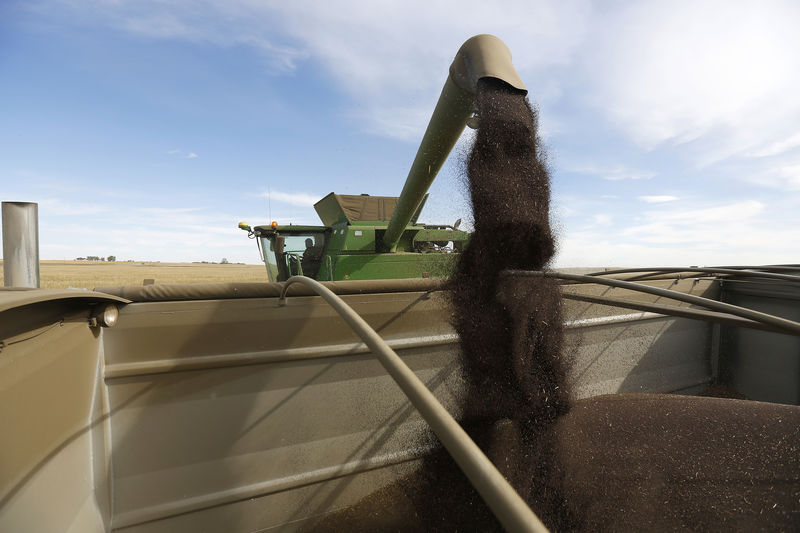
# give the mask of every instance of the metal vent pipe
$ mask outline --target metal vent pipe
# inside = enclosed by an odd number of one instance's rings
[[[39,288],[40,284],[38,221],[38,204],[29,202],[2,202],[3,269],[4,273],[4,286],[9,287],[20,287]]]

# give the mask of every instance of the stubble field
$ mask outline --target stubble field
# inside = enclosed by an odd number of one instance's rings
[[[61,261],[40,261],[40,288],[88,288],[130,285],[142,285],[146,279],[151,280],[158,284],[267,281],[265,267],[261,265],[182,263],[136,262]],[[0,287],[4,284],[2,268],[0,266]]]

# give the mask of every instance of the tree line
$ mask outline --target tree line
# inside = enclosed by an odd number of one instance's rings
[[[78,257],[74,259],[77,261],[100,261],[115,262],[117,256],[111,255],[104,257],[90,255],[85,257]],[[227,258],[222,258],[219,263],[206,261],[194,261],[194,263],[211,264],[231,264]],[[132,262],[134,261],[129,259],[127,262]],[[243,263],[236,263],[239,264],[245,264]]]

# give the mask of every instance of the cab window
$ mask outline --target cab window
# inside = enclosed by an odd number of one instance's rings
[[[319,273],[325,246],[326,232],[310,232],[299,234],[276,234],[262,238],[262,244],[267,265],[268,274],[270,281],[284,281],[293,275],[303,275],[316,279]]]

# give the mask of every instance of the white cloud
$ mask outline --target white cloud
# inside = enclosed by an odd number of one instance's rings
[[[774,142],[766,146],[745,155],[751,157],[766,157],[778,155],[795,148],[800,147],[800,132],[777,142]]]
[[[784,164],[779,164],[773,168],[746,174],[743,179],[746,181],[765,187],[789,192],[800,191],[800,162],[788,162]]]
[[[776,159],[799,147],[800,100],[794,96],[800,83],[798,16],[800,4],[778,0],[768,3],[737,3],[718,0],[605,4],[578,0],[554,3],[521,0],[504,3],[503,8],[475,0],[447,3],[353,0],[346,3],[185,0],[87,0],[62,0],[73,12],[82,14],[81,26],[107,25],[146,39],[173,40],[258,50],[271,74],[289,75],[304,66],[330,81],[331,93],[344,93],[350,99],[341,112],[370,134],[418,140],[427,123],[455,51],[468,35],[483,32],[497,33],[510,47],[517,68],[532,92],[532,100],[563,100],[572,109],[581,108],[572,98],[579,95],[626,136],[645,149],[669,145],[672,154],[705,165],[735,156],[747,156],[751,165],[764,164],[751,172],[735,171],[733,176],[771,188],[800,191],[800,162]],[[579,231],[568,232],[561,252],[574,259],[589,249],[594,255],[583,264],[652,263],[682,254],[696,264],[723,253],[761,253],[766,262],[796,239],[787,231],[773,229],[798,225],[765,221],[766,203],[753,200],[664,212],[655,204],[645,213],[596,213],[620,202],[600,202],[594,190],[555,207],[555,215],[585,224]],[[147,243],[174,242],[182,231],[163,232],[155,224],[218,229],[232,222],[202,209],[164,212],[131,211]],[[621,152],[612,152],[618,165],[588,165],[572,171],[613,181],[653,179],[658,161],[626,160]],[[310,208],[320,197],[305,192],[271,192],[271,203]],[[546,114],[542,120],[568,136],[566,115]],[[638,197],[643,202],[661,204],[668,195]],[[166,154],[192,159],[196,153],[175,149]],[[47,0],[41,12],[52,12],[58,0]],[[597,139],[598,147],[613,148],[607,139]],[[603,231],[589,231],[590,223],[603,224]],[[82,206],[62,206],[62,211],[80,211]],[[614,229],[624,219],[629,227]]]
[[[316,3],[296,2],[282,4],[279,14],[284,30],[304,45],[310,56],[324,65],[341,86],[354,98],[366,129],[379,135],[405,139],[419,139],[441,90],[450,63],[461,43],[470,36],[480,33],[492,33],[501,37],[513,52],[515,65],[520,72],[531,72],[548,66],[568,64],[582,38],[590,10],[589,2],[578,0],[554,4],[519,1],[506,2],[503,8],[477,1],[422,3],[395,0],[378,4],[365,1],[352,2],[348,9],[337,3]],[[519,20],[533,20],[536,24],[519,24]],[[413,102],[413,109],[409,109],[408,102]]]
[[[189,159],[193,159],[199,157],[197,153],[193,152],[185,152],[179,149],[167,150],[166,154],[178,157]]]
[[[39,205],[38,210],[40,216],[44,215],[49,216],[83,216],[112,213],[112,209],[107,205],[103,203],[69,202],[63,200],[59,198],[47,198],[36,201]]]
[[[90,21],[131,33],[141,37],[160,40],[180,40],[195,43],[208,43],[223,47],[250,46],[261,52],[270,71],[277,73],[286,73],[295,70],[299,61],[307,57],[308,53],[297,46],[282,42],[279,36],[275,35],[275,8],[265,3],[246,0],[234,0],[223,2],[212,0],[177,0],[166,2],[159,0],[92,0],[77,2],[70,0],[62,0],[61,4],[68,7],[72,14],[82,18],[84,23]],[[52,8],[53,4],[43,4],[44,8]]]
[[[654,195],[652,196],[638,196],[637,199],[644,202],[649,203],[661,203],[673,201],[680,199],[676,196],[664,195]]]
[[[147,38],[207,43],[223,46],[248,46],[260,52],[274,73],[294,72],[302,62],[314,62],[313,68],[321,67],[352,99],[352,106],[346,114],[359,120],[367,131],[383,136],[404,139],[419,139],[444,83],[449,65],[462,42],[477,33],[493,33],[502,38],[513,52],[515,65],[525,79],[533,79],[536,71],[547,67],[569,65],[582,41],[593,9],[589,0],[568,0],[552,3],[510,0],[501,8],[476,0],[425,3],[403,0],[390,0],[378,3],[361,0],[345,2],[261,2],[250,0],[230,0],[223,2],[208,0],[173,0],[169,2],[154,0],[98,0],[82,2],[62,0],[75,13],[88,20]],[[556,99],[562,90],[550,80],[530,87],[534,94],[546,93]]]
[[[39,202],[46,209],[40,209],[40,242],[42,259],[68,259],[88,254],[115,255],[120,259],[173,261],[217,260],[223,256],[234,262],[258,263],[258,253],[252,240],[247,239],[244,233],[236,227],[239,218],[212,208],[189,206],[165,207],[131,207],[122,203],[106,202],[103,209],[87,210],[87,205],[58,200]],[[260,219],[254,216],[251,220]]]
[[[682,245],[702,243],[710,248],[718,248],[722,246],[732,246],[741,250],[749,235],[754,235],[758,220],[757,216],[764,212],[766,205],[757,201],[745,201],[725,205],[688,209],[675,209],[642,213],[639,223],[626,228],[619,232],[620,241],[631,241],[641,243]],[[760,232],[767,232],[766,227],[760,227]],[[758,248],[764,244],[759,242]]]
[[[568,171],[583,174],[600,176],[604,179],[611,181],[632,180],[648,180],[653,178],[657,174],[653,172],[634,169],[629,168],[622,165],[618,165],[610,167],[600,167],[588,165],[586,166],[578,166],[567,169]]]
[[[349,113],[349,116],[360,123],[364,124],[365,131],[373,135],[411,141],[420,140],[430,119],[436,101],[432,101],[428,110],[421,107],[411,107],[392,104],[370,104],[366,102],[369,107],[365,108],[360,108]],[[466,129],[465,128],[465,133],[473,130]]]
[[[778,169],[777,173],[778,179],[775,185],[783,189],[800,190],[800,164],[795,164],[793,165],[788,165]]]
[[[684,143],[702,139],[702,148],[695,155],[703,164],[777,143],[795,131],[800,115],[800,99],[793,97],[800,83],[797,51],[800,47],[800,34],[796,30],[800,15],[800,4],[789,1],[758,3],[709,0],[703,2],[687,1],[664,2],[646,1],[626,4],[595,19],[582,56],[589,100],[636,143],[648,150],[664,142]]]
[[[363,0],[343,2],[280,2],[192,0],[99,0],[80,2],[61,0],[74,16],[150,39],[179,40],[227,47],[246,46],[259,51],[273,71],[287,74],[306,61],[323,70],[351,97],[352,104],[345,114],[359,121],[367,132],[400,139],[419,139],[444,81],[446,70],[459,44],[472,34],[490,32],[502,37],[514,54],[514,63],[537,100],[564,98],[564,87],[580,87],[578,93],[640,145],[649,149],[666,142],[679,143],[701,141],[692,156],[704,165],[738,154],[773,154],[797,146],[800,99],[793,97],[800,80],[796,50],[800,49],[800,4],[789,0],[775,0],[764,4],[721,0],[660,2],[653,0],[618,5],[580,0],[551,3],[520,0],[505,2],[502,8],[476,0],[427,3],[391,0],[377,4]],[[647,179],[649,173],[626,176],[609,173],[607,179]],[[550,114],[543,121],[558,125],[558,118]],[[53,3],[42,4],[41,10],[52,9]]]
[[[763,239],[759,239],[757,235],[748,235],[742,246],[730,246],[730,239],[726,239],[721,246],[710,246],[701,242],[685,242],[678,244],[631,243],[624,240],[591,234],[572,234],[560,242],[557,255],[552,263],[557,267],[593,266],[598,267],[628,267],[751,264],[780,264],[795,261],[796,255],[788,244],[779,240],[787,236],[787,232],[783,232],[780,237]]]
[[[551,205],[551,214],[557,219],[561,219],[572,216],[578,214],[578,211],[568,206],[564,205]]]
[[[265,191],[256,195],[261,198],[267,198],[271,201],[302,207],[308,207],[312,206],[322,198],[322,196],[300,192],[289,193],[277,191]]]
[[[459,46],[467,37],[479,33],[494,33],[504,39],[511,49],[520,51],[514,56],[517,69],[527,69],[569,62],[585,31],[587,18],[591,10],[589,3],[581,0],[561,2],[557,5],[527,2],[522,0],[505,2],[503,9],[475,0],[429,3],[390,0],[377,4],[364,0],[357,0],[344,7],[339,3],[319,2],[300,2],[280,4],[276,11],[287,33],[304,43],[314,58],[322,59],[341,83],[360,95],[382,90],[396,91],[398,87],[415,91],[421,84],[440,91],[448,67]],[[519,20],[536,20],[537,24],[519,24]]]
[[[796,255],[795,244],[796,223],[784,218],[788,224],[776,227],[773,219],[775,215],[763,202],[746,201],[676,210],[656,210],[637,213],[626,213],[627,218],[633,222],[632,226],[595,228],[591,225],[570,229],[562,234],[554,264],[561,267],[580,266],[639,266],[654,265],[675,266],[695,264],[760,264],[793,262]]]
[[[596,214],[592,217],[595,225],[605,226],[610,225],[612,221],[612,217],[607,214]]]
[[[681,225],[690,227],[695,224],[706,223],[726,224],[735,222],[742,223],[753,217],[762,213],[766,207],[762,202],[751,200],[723,205],[699,208],[651,212],[650,214],[655,224],[670,224]]]

